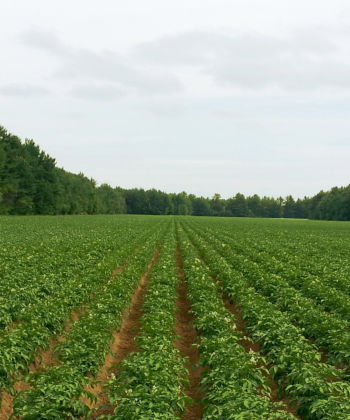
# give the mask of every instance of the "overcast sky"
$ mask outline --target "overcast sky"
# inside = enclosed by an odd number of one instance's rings
[[[64,168],[73,172],[81,172],[101,183],[107,182],[113,186],[155,188],[171,192],[186,191],[211,197],[216,191],[226,198],[237,193],[284,196],[290,193],[297,197],[314,194],[320,190],[350,184],[350,5],[348,1],[332,0],[101,0],[51,0],[2,0],[0,4],[0,124],[22,138],[32,138]]]

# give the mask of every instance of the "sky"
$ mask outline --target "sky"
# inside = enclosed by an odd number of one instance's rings
[[[57,161],[57,165],[75,173],[81,172],[99,182],[126,188],[154,188],[169,192],[186,192],[206,196],[217,193],[226,198],[237,193],[301,197],[350,183],[350,5],[348,1],[328,0],[115,0],[50,0],[1,0],[0,5],[0,125],[23,139],[31,138]]]

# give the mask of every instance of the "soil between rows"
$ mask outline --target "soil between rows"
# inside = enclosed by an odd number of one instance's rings
[[[187,286],[185,280],[185,275],[182,266],[182,260],[180,252],[178,248],[177,253],[177,264],[180,281],[178,288],[178,298],[176,302],[178,310],[175,328],[175,332],[178,338],[173,345],[180,351],[183,356],[187,357],[186,367],[189,371],[189,384],[186,389],[186,393],[195,403],[187,405],[181,418],[184,420],[196,420],[201,419],[202,413],[202,408],[198,400],[204,396],[199,389],[200,378],[203,370],[202,366],[198,365],[199,361],[199,351],[197,346],[194,345],[199,343],[199,338],[192,322],[194,317],[190,312],[191,307],[187,295]]]
[[[104,385],[110,378],[111,374],[116,372],[114,366],[128,356],[132,352],[139,351],[136,345],[135,338],[141,328],[141,324],[140,319],[143,313],[142,307],[144,296],[147,290],[149,274],[153,266],[157,261],[159,256],[160,247],[158,247],[155,252],[152,259],[147,268],[147,271],[143,274],[131,300],[129,308],[125,311],[119,331],[113,331],[113,340],[110,347],[112,353],[106,356],[104,364],[101,368],[95,380],[88,386],[84,389],[96,395],[97,399],[93,404],[87,397],[81,400],[94,411],[89,419],[94,419],[103,414],[113,414],[114,408],[109,405],[107,394]]]
[[[289,401],[288,397],[279,398],[279,389],[277,384],[271,375],[265,372],[262,373],[267,379],[268,384],[271,389],[271,401],[276,402],[283,402],[285,405],[285,411],[286,411],[294,415],[295,417],[300,418],[300,417],[297,413],[297,407]],[[249,337],[249,333],[247,331],[245,326],[246,322],[243,318],[242,313],[236,303],[231,303],[227,296],[223,293],[222,295],[225,307],[236,317],[236,324],[237,330],[243,333],[245,337]],[[252,351],[259,353],[261,349],[261,344],[255,341],[247,339],[242,339],[237,342],[244,348],[244,350],[248,353]],[[266,366],[267,368],[270,366]]]
[[[243,333],[244,337],[248,338],[237,341],[244,349],[248,353],[252,351],[259,353],[261,349],[261,344],[253,340],[251,340],[248,332],[246,328],[246,322],[243,317],[243,315],[236,302],[231,302],[223,291],[221,282],[216,274],[211,274],[211,276],[218,285],[218,289],[221,294],[226,309],[230,311],[235,316],[236,320],[236,326],[237,330]],[[297,406],[291,403],[287,396],[281,399],[279,397],[279,389],[277,384],[271,375],[265,372],[263,372],[271,389],[271,402],[283,402],[285,406],[285,411],[286,411],[292,414],[297,418],[301,418],[297,413]],[[199,257],[203,264],[207,265],[205,260],[203,256],[199,251],[197,247],[195,246],[199,254]],[[265,366],[268,368],[270,366]]]

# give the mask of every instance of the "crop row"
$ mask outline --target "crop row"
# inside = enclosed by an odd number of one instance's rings
[[[154,227],[154,222],[148,224],[129,221],[118,223],[112,220],[103,223],[96,220],[87,227],[82,222],[86,223],[85,219],[74,219],[74,223],[69,223],[71,219],[65,220],[56,226],[53,218],[50,226],[35,224],[36,219],[27,219],[27,227],[22,233],[17,223],[14,227],[14,237],[11,241],[11,235],[6,235],[0,238],[0,337],[3,329],[7,326],[13,328],[12,323],[22,322],[35,305],[41,303],[47,299],[59,300],[62,296],[62,288],[67,289],[73,280],[75,288],[81,286],[80,294],[88,296],[90,287],[94,288],[94,280],[101,274],[98,269],[102,265],[113,268],[128,254],[124,252],[125,244],[131,244],[138,240],[141,235]]]
[[[263,366],[263,359],[255,352],[248,353],[239,342],[243,335],[236,328],[236,318],[225,308],[222,298],[219,294],[217,286],[211,277],[209,271],[199,258],[197,252],[185,236],[180,228],[179,235],[184,270],[191,304],[191,310],[195,315],[194,324],[200,335],[201,339],[199,347],[201,364],[205,367],[201,383],[205,391],[203,419],[213,420],[220,419],[294,419],[294,415],[282,410],[286,408],[283,403],[271,401],[271,390],[267,382],[266,370]]]
[[[247,328],[254,339],[262,344],[261,350],[266,356],[268,362],[274,364],[271,373],[280,386],[290,398],[298,403],[298,412],[306,419],[343,420],[350,416],[350,384],[344,380],[345,374],[332,366],[321,362],[321,355],[304,337],[300,329],[291,324],[289,317],[279,310],[263,296],[256,293],[242,273],[234,269],[218,251],[219,246],[204,240],[195,232],[186,228],[191,239],[200,251],[212,272],[220,277],[224,291],[231,301],[235,301],[239,306],[246,321]]]
[[[48,348],[50,339],[55,335],[60,334],[64,327],[64,321],[68,319],[73,309],[85,302],[93,301],[90,293],[99,291],[105,284],[113,268],[127,258],[135,247],[139,247],[144,241],[143,235],[135,240],[128,242],[124,249],[120,248],[114,253],[99,261],[83,278],[77,275],[67,279],[64,287],[60,286],[60,292],[26,308],[22,318],[22,322],[15,326],[13,330],[4,331],[0,340],[0,388],[11,389],[14,376],[26,371],[35,358],[39,350]]]
[[[293,287],[301,291],[303,295],[312,299],[319,305],[326,310],[336,314],[341,318],[350,321],[350,302],[348,294],[341,291],[333,286],[334,278],[331,285],[326,283],[323,277],[313,275],[304,269],[299,269],[305,259],[305,256],[299,256],[296,261],[290,262],[290,259],[285,257],[280,261],[280,255],[287,255],[284,253],[278,253],[277,256],[270,249],[257,251],[255,247],[255,241],[253,247],[244,237],[244,243],[239,244],[237,237],[233,240],[232,236],[225,232],[215,232],[206,228],[207,232],[218,238],[229,246],[237,254],[241,254],[256,262],[259,266],[268,272],[281,276]],[[348,279],[344,279],[344,284],[349,286]]]
[[[175,302],[177,294],[178,278],[175,260],[176,245],[173,231],[169,231],[160,253],[158,263],[152,268],[142,308],[144,312],[140,320],[142,327],[141,331],[136,337],[137,351],[132,353],[120,363],[115,374],[107,385],[110,404],[115,407],[114,414],[109,416],[108,419],[159,419],[170,420],[179,419],[178,415],[182,412],[188,399],[184,391],[188,373],[179,350],[174,347],[175,335],[176,307]]]
[[[333,363],[342,363],[350,366],[350,334],[348,322],[340,319],[334,315],[323,310],[311,299],[304,296],[301,292],[290,286],[288,282],[283,278],[277,275],[269,273],[264,268],[264,263],[259,264],[250,260],[242,255],[235,254],[227,243],[222,241],[211,235],[201,232],[201,235],[205,241],[215,244],[221,255],[224,256],[233,268],[244,276],[251,286],[253,286],[257,292],[263,293],[276,308],[284,312],[289,321],[301,328],[306,336],[315,340],[315,344],[320,347],[325,348],[329,351],[329,360]]]
[[[249,246],[257,253],[266,252],[271,255],[271,259],[278,259],[283,265],[287,264],[294,267],[293,269],[308,276],[312,275],[320,278],[323,283],[345,293],[350,295],[350,285],[348,280],[350,276],[350,266],[346,263],[349,250],[349,245],[341,235],[337,235],[332,230],[328,231],[324,228],[328,225],[322,224],[318,230],[314,222],[300,223],[296,224],[285,221],[281,221],[279,225],[271,222],[260,223],[256,222],[250,222],[243,231],[239,223],[229,224],[224,224],[217,220],[213,220],[204,224],[197,221],[196,225],[211,230],[220,236],[225,234],[236,239],[235,247],[243,254]],[[309,235],[307,227],[311,230]],[[336,224],[330,227],[336,228]]]
[[[79,399],[87,394],[83,386],[90,381],[90,377],[96,375],[104,361],[106,355],[110,350],[110,343],[112,339],[112,331],[118,329],[121,323],[123,312],[128,306],[135,289],[146,269],[163,232],[157,230],[142,247],[137,254],[131,257],[128,265],[122,273],[111,281],[106,286],[85,309],[85,313],[73,326],[56,349],[59,362],[56,366],[49,367],[44,371],[29,375],[27,379],[30,384],[31,388],[18,394],[13,405],[15,418],[28,419],[47,419],[78,418],[89,414],[90,409]],[[93,393],[87,396],[94,400]]]

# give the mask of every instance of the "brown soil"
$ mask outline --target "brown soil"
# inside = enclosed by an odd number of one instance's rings
[[[8,420],[13,411],[12,409],[12,405],[14,397],[10,394],[5,391],[4,390],[1,394],[1,398],[0,417],[1,420]]]
[[[183,415],[180,417],[184,420],[196,420],[201,419],[202,413],[202,408],[198,400],[204,396],[199,390],[199,385],[201,376],[203,369],[200,365],[198,367],[199,357],[198,347],[193,344],[198,344],[199,338],[192,322],[194,317],[190,312],[190,303],[187,297],[187,288],[185,280],[185,276],[182,267],[182,261],[180,252],[178,248],[177,253],[177,263],[180,282],[178,288],[178,298],[176,302],[178,310],[175,328],[175,332],[178,337],[174,343],[175,347],[180,351],[182,355],[188,358],[186,364],[186,366],[189,371],[189,384],[186,389],[186,394],[195,402],[186,406]]]
[[[159,255],[160,247],[158,247],[155,252],[153,257],[147,268],[147,271],[143,274],[131,300],[129,308],[125,311],[119,331],[113,331],[113,340],[110,345],[111,353],[106,356],[105,361],[97,376],[85,389],[85,390],[94,394],[97,398],[96,402],[92,402],[86,397],[81,400],[94,411],[90,419],[94,419],[103,414],[113,414],[113,407],[109,406],[107,396],[105,390],[104,385],[110,378],[112,368],[118,363],[128,356],[130,353],[138,350],[135,342],[135,338],[141,328],[140,319],[143,313],[142,309],[143,299],[147,289],[149,274]]]
[[[1,395],[0,420],[8,420],[11,415],[13,411],[12,406],[14,398],[14,396],[5,391],[2,391]],[[29,384],[25,382],[19,381],[14,386],[16,392],[18,392],[29,389]]]

